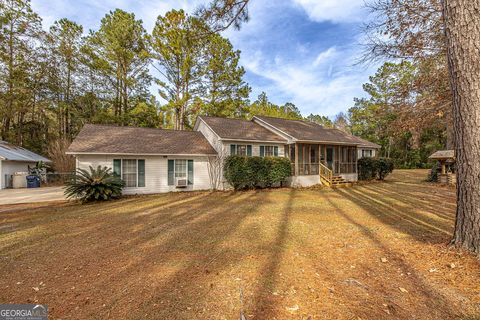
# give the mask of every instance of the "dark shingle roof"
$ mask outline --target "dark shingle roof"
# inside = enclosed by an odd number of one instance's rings
[[[70,153],[131,154],[160,154],[165,155],[176,154],[195,155],[216,154],[216,152],[206,139],[200,132],[192,131],[178,131],[149,128],[125,127],[87,124],[82,129],[70,146],[67,152]]]
[[[255,116],[254,118],[258,119],[270,125],[287,134],[298,141],[306,141],[323,142],[340,143],[356,145],[360,144],[356,137],[337,129],[333,129],[325,128],[315,123],[301,120],[293,120],[261,116]]]
[[[21,147],[19,147],[2,140],[0,140],[0,156],[6,160],[16,161],[20,161],[39,162],[39,161],[46,162],[50,162],[50,160],[44,157],[26,149]]]
[[[381,146],[377,144],[361,138],[356,136],[353,137],[360,143],[359,146],[360,147],[371,148],[376,149],[380,149],[381,147]]]
[[[201,116],[200,118],[222,139],[228,139],[252,141],[268,141],[285,143],[287,141],[276,134],[252,121],[240,119],[223,118],[219,117]]]

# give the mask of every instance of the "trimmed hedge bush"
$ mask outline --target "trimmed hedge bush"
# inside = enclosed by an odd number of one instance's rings
[[[287,178],[291,176],[291,163],[289,159],[281,157],[268,157],[264,158],[266,163],[267,169],[267,179],[265,182],[266,187],[270,187],[276,184],[281,184],[286,181]]]
[[[383,180],[392,172],[394,168],[394,164],[392,160],[387,158],[366,158],[362,158],[358,160],[358,180],[372,180],[374,179]]]
[[[291,166],[290,162],[287,158],[277,157],[247,157],[234,155],[226,158],[224,166],[224,176],[228,183],[236,190],[256,188],[270,187],[277,184],[282,184],[291,174]]]

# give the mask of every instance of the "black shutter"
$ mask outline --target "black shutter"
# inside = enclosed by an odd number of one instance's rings
[[[187,178],[188,176],[188,185],[193,185],[194,181],[194,161],[192,160],[188,160],[188,168],[187,166],[188,173]]]
[[[174,160],[168,160],[168,185],[174,185]]]

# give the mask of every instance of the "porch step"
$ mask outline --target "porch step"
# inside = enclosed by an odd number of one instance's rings
[[[342,187],[346,187],[354,185],[351,182],[347,181],[343,178],[340,176],[335,176],[332,178],[332,182],[331,187],[333,188]]]

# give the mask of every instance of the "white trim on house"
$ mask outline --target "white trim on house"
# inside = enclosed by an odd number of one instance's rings
[[[229,141],[238,142],[258,143],[266,143],[271,144],[286,145],[287,143],[287,141],[279,141],[261,140],[256,140],[238,139],[225,138],[221,138],[218,140],[229,143]]]
[[[193,129],[194,131],[198,131],[198,120],[200,119],[207,128],[220,140],[221,138],[208,124],[200,115],[199,117],[198,115],[197,120]]]
[[[259,118],[255,116],[252,119],[252,121],[275,133],[281,136],[283,135],[286,139],[288,143],[292,143],[289,141],[295,142],[296,140],[294,137],[288,134],[272,125]]]
[[[190,156],[188,157],[195,156],[203,156],[205,157],[216,156],[216,154],[171,154],[157,153],[159,154],[153,153],[118,153],[96,152],[66,152],[66,154],[75,155],[115,155],[122,156],[120,155],[133,156]]]
[[[312,140],[297,140],[294,142],[299,143],[312,143],[328,145],[342,145],[357,146],[358,148],[359,143],[347,142],[334,142],[330,141]]]

